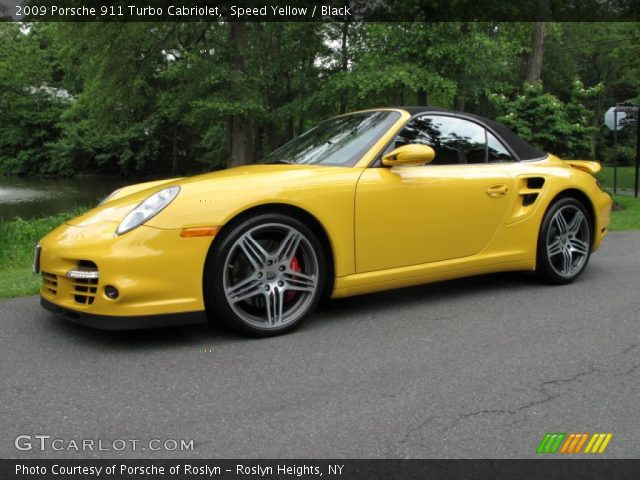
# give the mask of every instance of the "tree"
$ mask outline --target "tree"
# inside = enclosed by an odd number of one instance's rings
[[[590,105],[593,110],[593,125],[592,144],[597,158],[610,163],[613,159],[612,136],[603,123],[604,111],[619,102],[630,100],[640,100],[640,58],[637,54],[637,42],[640,35],[640,26],[636,23],[613,22],[607,23],[575,23],[551,24],[554,32],[548,39],[542,76],[546,88],[565,101],[571,96],[572,80],[577,77],[582,79],[587,86],[604,85],[598,97]],[[620,162],[633,162],[635,150],[635,133],[628,129],[624,129],[618,134]]]
[[[0,172],[17,174],[36,173],[47,173],[57,170],[51,151],[51,145],[59,135],[57,123],[61,113],[72,101],[71,96],[59,84],[58,59],[52,46],[51,27],[45,24],[31,25],[27,31],[21,25],[12,23],[0,23]]]
[[[553,94],[544,91],[542,84],[538,83],[533,85],[525,83],[523,87],[523,93],[512,100],[500,95],[493,96],[494,100],[505,113],[497,119],[524,138],[545,151],[559,155],[574,158],[594,157],[591,142],[592,125],[591,110],[585,105],[598,96],[603,87],[600,85],[586,89],[578,79],[573,81],[571,100],[565,103]]]
[[[464,22],[368,23],[347,20],[334,23],[227,22],[39,23],[24,26],[0,21],[0,173],[47,173],[70,174],[85,171],[150,176],[178,175],[255,162],[283,143],[326,118],[344,112],[373,107],[418,104],[454,108],[491,117],[513,113],[519,120],[513,126],[540,144],[571,155],[609,156],[611,139],[601,127],[602,110],[618,101],[634,99],[640,90],[640,57],[636,53],[640,28],[637,23],[583,24],[546,22],[537,30],[532,23]],[[394,5],[429,20],[429,6],[405,1]],[[522,90],[525,79],[544,85],[535,90]],[[623,131],[619,137],[623,153],[632,136]],[[568,135],[568,147],[560,145],[563,128]],[[463,9],[465,2],[454,2],[451,8]],[[580,78],[586,86],[575,88],[575,79]]]

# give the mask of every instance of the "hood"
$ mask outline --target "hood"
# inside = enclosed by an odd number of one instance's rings
[[[197,205],[223,201],[231,196],[237,197],[249,194],[254,197],[261,194],[270,199],[277,197],[279,192],[306,184],[326,181],[335,176],[337,172],[354,172],[358,170],[351,167],[338,167],[311,165],[279,165],[253,165],[232,168],[195,176],[143,183],[125,187],[115,193],[104,202],[86,213],[67,222],[71,225],[83,227],[105,222],[120,223],[125,216],[141,202],[154,193],[170,186],[179,186],[181,190],[176,199],[159,214],[160,217],[167,210],[185,209]]]
[[[87,226],[107,221],[120,222],[129,211],[150,195],[169,185],[177,184],[182,178],[174,178],[172,179],[153,181],[136,184],[123,187],[114,191],[95,208],[79,216],[67,221],[67,224],[75,226]]]
[[[181,178],[170,178],[172,179],[159,180],[146,182],[127,186],[118,189],[113,192],[103,200],[100,204],[101,205],[108,202],[131,195],[140,191],[146,190],[176,181],[181,180]]]

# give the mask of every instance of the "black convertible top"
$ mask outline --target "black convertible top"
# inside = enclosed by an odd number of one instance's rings
[[[520,161],[543,159],[547,154],[529,144],[501,123],[473,114],[472,114],[434,107],[422,106],[402,106],[393,108],[406,111],[413,116],[425,113],[438,113],[470,120],[482,125],[491,132],[505,144]]]

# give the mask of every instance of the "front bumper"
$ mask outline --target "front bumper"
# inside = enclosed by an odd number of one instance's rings
[[[104,329],[132,329],[206,322],[202,289],[203,267],[213,237],[181,238],[179,229],[159,229],[143,225],[118,237],[114,233],[117,225],[113,222],[103,222],[87,226],[62,225],[40,241],[39,264],[43,280],[40,292],[42,306],[75,322]],[[89,265],[99,273],[98,279],[74,279],[67,276],[68,272]],[[119,293],[118,298],[110,298],[104,293],[107,285],[116,287]]]

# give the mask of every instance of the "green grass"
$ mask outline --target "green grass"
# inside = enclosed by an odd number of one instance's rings
[[[633,190],[635,183],[635,167],[626,166],[617,168],[617,189],[626,189]],[[612,190],[614,185],[614,168],[609,166],[604,166],[601,171],[597,176],[599,180],[605,188]]]
[[[21,296],[34,294],[38,292],[41,280],[39,275],[32,275],[29,265],[28,266],[16,267],[3,268],[0,274],[0,297],[5,298]]]
[[[57,215],[26,220],[18,218],[10,221],[0,220],[0,298],[12,297],[37,293],[40,282],[40,277],[31,273],[31,265],[34,247],[37,242],[50,231],[67,220],[82,213],[85,209],[79,208],[70,212]]]
[[[615,203],[609,228],[612,232],[613,231],[640,229],[640,198],[635,198],[631,196],[614,195],[614,199]]]
[[[614,195],[615,204],[611,219],[610,230],[612,231],[640,229],[640,200],[630,196]],[[621,189],[633,191],[635,183],[635,167],[631,166],[623,166],[617,168],[617,187],[619,192]],[[614,168],[610,166],[604,166],[601,171],[597,176],[602,185],[610,191],[612,191],[614,183]]]
[[[73,211],[58,215],[27,220],[17,219],[10,221],[0,221],[0,298],[5,298],[38,293],[40,281],[39,276],[31,274],[31,265],[34,245],[46,234],[65,221],[81,213],[85,210],[80,208]],[[610,230],[614,231],[640,229],[640,199],[627,196],[615,195],[616,208],[612,213]]]

